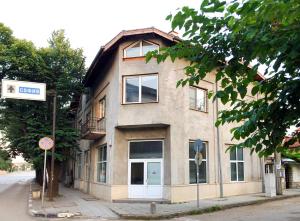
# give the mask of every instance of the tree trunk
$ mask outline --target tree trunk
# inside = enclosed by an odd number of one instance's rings
[[[53,197],[55,197],[59,195],[59,176],[61,167],[61,163],[59,161],[55,161],[54,166],[53,189]],[[51,182],[51,160],[48,160],[49,163],[47,163],[48,182],[48,197],[50,196]]]
[[[43,182],[43,170],[39,168],[40,169],[37,169],[35,170],[36,174],[36,182],[40,185],[42,186]]]

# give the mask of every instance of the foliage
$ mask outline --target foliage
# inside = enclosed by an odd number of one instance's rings
[[[148,53],[146,59],[156,58],[158,62],[162,62],[169,58],[173,61],[177,59],[187,59],[190,63],[185,68],[185,77],[178,82],[178,86],[195,85],[209,73],[215,71],[220,88],[214,95],[214,99],[220,99],[222,103],[231,106],[228,110],[220,111],[216,126],[227,123],[236,123],[240,125],[232,129],[233,139],[239,140],[239,144],[231,146],[240,148],[246,147],[263,155],[269,155],[275,151],[281,152],[291,143],[296,141],[292,140],[284,145],[281,144],[289,126],[300,126],[299,120],[300,116],[300,43],[300,0],[246,0],[242,1],[236,0],[229,1],[215,0],[202,0],[199,11],[188,7],[183,7],[174,15],[167,16],[167,20],[171,21],[172,28],[182,30],[184,40],[174,46],[162,49],[158,52]],[[264,65],[266,69],[265,73],[266,79],[257,82],[257,73],[259,65]],[[244,99],[246,95],[250,95],[257,99]],[[295,139],[299,140],[299,135]]]
[[[12,168],[12,161],[11,161],[9,153],[6,150],[0,149],[0,170],[10,171]]]
[[[57,116],[56,139],[56,159],[62,161],[68,158],[71,149],[77,146],[77,140],[78,136],[77,132],[73,127],[73,117],[70,113],[70,104],[74,96],[80,94],[83,89],[81,82],[84,72],[84,58],[81,49],[72,49],[68,40],[64,37],[64,30],[54,31],[49,41],[49,46],[44,48],[36,48],[32,42],[15,38],[9,28],[0,23],[0,78],[39,82],[47,83],[47,91],[55,90],[57,94]],[[47,96],[47,102],[22,100],[5,99],[0,101],[1,114],[0,115],[0,129],[4,134],[4,138],[9,144],[9,150],[12,155],[16,155],[21,153],[26,160],[32,162],[37,169],[42,163],[43,153],[38,147],[38,142],[40,138],[52,135],[52,125],[53,97],[50,93]]]
[[[293,160],[299,163],[300,163],[300,152],[299,148],[293,150],[291,149],[286,149],[282,151],[282,156]]]

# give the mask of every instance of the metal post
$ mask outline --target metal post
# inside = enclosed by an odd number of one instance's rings
[[[196,168],[197,174],[197,178],[196,176],[197,182],[197,208],[199,208],[199,166],[197,162],[196,166],[197,170]],[[198,152],[197,153],[198,155]]]
[[[220,198],[222,198],[224,197],[223,190],[223,179],[222,170],[221,155],[220,138],[220,134],[219,127],[217,127],[217,149],[218,165],[219,174],[220,190]],[[218,103],[218,98],[216,98],[216,114],[218,119],[218,108],[219,110]],[[218,85],[216,80],[215,85],[215,89],[217,94],[218,89]]]
[[[57,103],[56,91],[53,96],[53,120],[52,129],[52,133],[53,139],[52,137],[54,144],[52,149],[51,164],[51,172],[50,185],[49,200],[52,201],[53,199],[53,187],[54,175],[54,171],[55,155],[54,157],[55,151],[55,138],[56,120],[56,101]]]
[[[44,157],[44,167],[43,176],[43,180],[42,195],[42,208],[44,208],[44,198],[45,188],[46,174],[46,164],[47,154],[47,150],[45,150]]]

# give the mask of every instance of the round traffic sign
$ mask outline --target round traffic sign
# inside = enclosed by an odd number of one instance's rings
[[[195,155],[195,163],[197,166],[201,165],[203,158],[202,154],[199,152],[198,151]]]
[[[54,146],[54,142],[51,138],[47,137],[44,137],[40,139],[39,142],[39,147],[44,150],[48,150],[52,148]]]
[[[194,148],[195,152],[201,152],[203,148],[203,141],[201,139],[197,139],[194,143]]]

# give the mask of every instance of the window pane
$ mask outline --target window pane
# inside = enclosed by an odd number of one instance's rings
[[[126,78],[126,102],[139,102],[139,78],[137,77],[135,78]]]
[[[189,161],[189,172],[190,180],[190,184],[192,184],[196,183],[197,179],[196,181],[196,173],[197,173],[196,169],[196,165],[194,161]]]
[[[238,181],[244,181],[244,163],[243,162],[239,162],[238,165]]]
[[[141,159],[158,158],[162,158],[162,141],[144,141],[142,142],[130,142],[130,159]]]
[[[126,49],[126,57],[137,57],[141,56],[140,53],[140,42],[137,43],[131,47]]]
[[[190,108],[192,109],[196,109],[196,89],[191,87],[190,88],[190,94],[189,92],[190,98]]]
[[[189,142],[189,159],[194,159],[196,152],[194,149],[194,142]]]
[[[190,160],[189,163],[189,172],[190,180],[190,184],[194,184],[197,183],[197,174],[196,165],[194,161]],[[204,160],[201,165],[199,167],[199,183],[206,183],[206,163]]]
[[[189,159],[194,159],[195,157],[196,151],[194,149],[194,142],[189,142]],[[202,154],[203,159],[206,159],[206,153],[207,143],[205,142],[203,142],[203,148],[201,152]]]
[[[197,89],[197,101],[196,106],[197,110],[204,111],[206,111],[206,91],[205,91],[201,89]]]
[[[236,163],[231,163],[231,181],[237,181],[237,172]]]
[[[142,79],[142,102],[152,102],[157,101],[157,86],[158,76],[143,76]]]
[[[102,182],[105,183],[106,181],[106,162],[102,162],[104,163],[98,163],[97,166],[97,180],[98,182]]]
[[[143,49],[142,47],[143,53],[143,55],[146,55],[149,51],[153,51],[158,49],[158,46],[157,45],[146,42],[143,41],[142,43]]]
[[[107,147],[105,146],[101,148],[101,155],[100,160],[102,161],[106,161],[107,159]]]
[[[131,184],[139,185],[143,185],[144,183],[144,163],[131,163]]]
[[[206,161],[204,161],[200,164],[199,169],[199,183],[206,183]]]
[[[147,165],[147,184],[150,185],[160,185],[161,183],[161,163],[159,162],[148,162]]]
[[[243,159],[243,150],[244,149],[241,148],[237,149],[237,160],[238,160],[242,161]]]
[[[99,118],[104,118],[105,116],[105,99],[103,99],[99,101]]]
[[[236,160],[236,148],[234,149],[230,149],[230,160]]]

